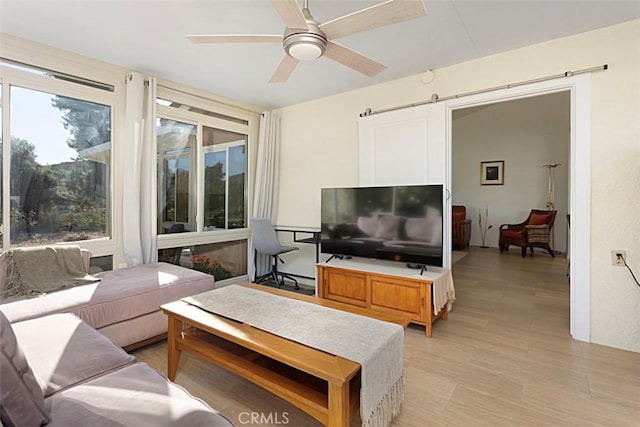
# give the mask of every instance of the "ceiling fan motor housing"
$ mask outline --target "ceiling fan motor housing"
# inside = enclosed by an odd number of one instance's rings
[[[319,24],[311,15],[307,9],[303,9],[305,17],[309,29],[304,29],[286,28],[283,38],[283,46],[286,53],[293,58],[300,60],[311,60],[320,57],[324,54],[328,41],[328,39],[320,29]]]

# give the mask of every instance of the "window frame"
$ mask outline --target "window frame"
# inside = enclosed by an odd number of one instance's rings
[[[190,163],[189,180],[189,187],[197,191],[196,182],[194,181],[195,177],[192,169],[197,169],[197,148],[200,137],[198,122],[188,118],[180,118],[179,115],[162,114],[158,105],[158,110],[156,113],[156,119],[165,119],[174,121],[188,125],[195,126],[196,130],[196,143],[194,149],[189,153],[188,158]],[[156,183],[155,188],[157,199],[157,210],[156,221],[159,218],[162,210],[161,207],[165,197],[159,197],[158,189],[161,182],[166,181],[165,170],[158,171],[159,158],[155,163],[156,173]],[[156,136],[154,143],[157,155],[162,159],[163,163],[168,159],[177,159],[183,157],[176,154],[172,154],[165,156],[159,153]],[[188,215],[191,219],[191,213],[196,212],[194,219],[195,224],[188,224],[195,226],[197,223],[197,206],[190,199],[188,210]],[[159,243],[160,237],[166,235],[158,233],[158,227],[156,223],[156,231]],[[176,146],[172,149],[184,148]],[[160,173],[162,174],[162,180],[159,179]]]
[[[225,230],[228,230],[229,220],[229,182],[230,184],[229,175],[229,152],[231,148],[240,147],[245,147],[245,153],[248,154],[248,149],[247,145],[248,135],[245,135],[247,140],[242,142],[238,141],[230,142],[203,147],[202,153],[203,159],[203,164],[204,166],[204,161],[207,154],[225,152]],[[248,159],[245,160],[245,182],[244,188],[246,196],[245,199],[245,215],[247,215],[245,219],[245,228],[249,227],[248,226],[249,219],[247,213],[248,198],[246,177],[247,175]],[[202,227],[204,228],[204,180],[203,183],[203,209],[202,213],[203,223]],[[214,230],[205,230],[209,232]],[[220,230],[216,230],[218,233]]]
[[[11,246],[10,239],[10,228],[3,226],[10,223],[10,162],[11,139],[10,118],[11,114],[10,105],[12,86],[81,100],[101,104],[111,108],[111,148],[107,189],[107,229],[108,237],[97,239],[67,242],[63,241],[51,242],[52,245],[79,245],[91,251],[93,256],[115,255],[120,241],[119,235],[120,225],[118,219],[119,197],[115,190],[116,186],[116,177],[119,173],[119,164],[116,160],[118,153],[118,143],[121,130],[120,124],[122,113],[120,94],[121,87],[115,85],[113,91],[104,90],[74,82],[62,80],[40,75],[0,64],[0,82],[3,86],[2,93],[2,128],[3,132],[2,157],[2,221],[3,227],[9,231],[2,234],[2,251],[16,246]]]

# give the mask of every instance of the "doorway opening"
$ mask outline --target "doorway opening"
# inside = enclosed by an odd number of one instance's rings
[[[591,156],[590,113],[591,103],[589,75],[576,76],[474,95],[446,102],[446,135],[448,174],[447,188],[454,189],[453,176],[453,165],[454,114],[460,109],[464,115],[464,110],[473,107],[485,107],[506,101],[524,100],[529,98],[560,93],[567,93],[570,101],[569,155],[566,167],[568,186],[567,213],[571,212],[571,231],[566,238],[556,231],[554,238],[556,244],[564,238],[566,249],[571,255],[570,273],[570,331],[573,338],[583,341],[590,341],[590,251],[590,198]],[[509,181],[508,162],[504,166],[506,186]],[[566,221],[559,220],[562,224],[566,228]],[[488,157],[488,161],[501,160]],[[480,165],[473,165],[477,171]]]
[[[519,223],[526,219],[531,209],[556,210],[557,214],[550,234],[550,246],[557,255],[567,254],[568,242],[566,216],[569,212],[570,140],[571,125],[570,92],[565,91],[460,109],[453,111],[452,124],[452,205],[464,206],[467,219],[471,221],[470,234],[465,237],[469,245],[498,249],[499,224]],[[487,181],[481,174],[495,171],[496,176],[495,182]],[[550,175],[550,165],[555,165]],[[536,250],[542,255],[544,251]]]

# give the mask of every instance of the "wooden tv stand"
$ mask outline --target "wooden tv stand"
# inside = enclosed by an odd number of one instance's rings
[[[335,259],[327,263],[317,263],[318,294],[321,298],[353,305],[374,311],[409,315],[412,323],[426,326],[426,336],[432,337],[432,323],[439,318],[446,320],[448,316],[447,304],[439,308],[438,314],[434,314],[432,295],[433,282],[444,274],[448,274],[448,270],[430,267],[423,275],[419,275],[419,270],[412,270],[398,263],[376,260],[345,260]]]

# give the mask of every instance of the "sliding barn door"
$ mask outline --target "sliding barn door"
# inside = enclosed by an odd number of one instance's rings
[[[360,185],[406,185],[432,183],[445,183],[445,133],[444,106],[435,104],[408,108],[361,118],[359,122],[359,171]]]
[[[445,140],[446,131],[445,108],[444,104],[430,104],[359,118],[359,182],[360,186],[375,185],[445,184],[444,218],[450,218],[450,202],[448,185],[449,165]],[[450,268],[451,232],[450,221],[446,220],[443,225],[444,263],[445,268]]]

